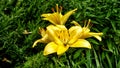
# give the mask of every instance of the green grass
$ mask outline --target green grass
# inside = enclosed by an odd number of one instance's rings
[[[11,68],[120,68],[120,9],[119,7],[120,1],[118,0],[71,0],[0,0],[0,68],[2,67],[3,68],[7,66],[7,65]],[[52,12],[51,9],[53,6],[54,8],[57,3],[63,7],[63,11],[62,12],[63,14],[72,9],[76,8],[78,9],[69,19],[66,24],[67,28],[68,27],[72,26],[68,23],[74,20],[79,21],[81,25],[83,25],[83,21],[90,19],[92,20],[93,25],[91,29],[91,31],[99,32],[103,32],[104,34],[102,37],[102,41],[100,42],[93,38],[86,39],[89,40],[92,46],[92,49],[75,48],[71,48],[64,54],[60,57],[57,57],[59,56],[53,54],[48,56],[43,56],[43,51],[46,44],[39,44],[34,48],[32,48],[32,44],[33,44],[35,40],[36,40],[42,37],[38,34],[38,28],[41,27],[47,27],[50,23],[47,21],[43,21],[40,16],[41,14],[45,13]],[[32,34],[26,35],[22,34],[22,33],[25,29],[32,32]],[[12,63],[3,61],[3,58],[7,58]]]

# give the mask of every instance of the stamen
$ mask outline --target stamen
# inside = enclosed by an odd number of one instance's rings
[[[85,22],[84,27],[86,27],[86,21],[87,23],[86,19],[85,21],[84,24]]]
[[[63,9],[61,5],[59,11],[60,12],[62,12],[62,8]]]
[[[56,4],[56,11],[59,12],[58,4]]]
[[[60,39],[60,32],[59,30],[57,34],[59,39]]]
[[[88,23],[86,27],[89,27],[90,23],[91,20],[89,18]]]
[[[61,30],[60,35],[60,39],[63,40],[62,36],[63,34]],[[62,40],[62,42],[63,42],[63,41]]]
[[[90,23],[89,27],[90,29],[93,25],[94,24]]]
[[[90,23],[91,20],[89,18],[88,23],[86,23],[87,21],[85,19],[85,24],[83,28],[83,32],[89,32],[91,30],[88,28],[91,28],[93,24]]]
[[[51,12],[55,12],[54,8],[50,9],[53,11]]]
[[[60,41],[61,39],[62,31],[59,31]]]

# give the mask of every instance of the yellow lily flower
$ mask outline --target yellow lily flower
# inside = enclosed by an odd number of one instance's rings
[[[40,33],[42,37],[42,38],[35,41],[32,47],[34,48],[37,44],[38,43],[47,43],[47,44],[44,49],[44,53],[42,54],[47,55],[54,53],[57,53],[57,55],[61,55],[67,51],[69,47],[78,47],[89,48],[90,50],[91,46],[90,43],[86,40],[84,39],[90,37],[94,37],[98,39],[100,41],[102,40],[100,36],[101,35],[104,33],[100,33],[90,32],[89,25],[90,27],[90,18],[87,25],[85,23],[84,27],[81,27],[78,23],[74,21],[72,23],[76,26],[73,26],[69,29],[67,29],[64,25],[71,14],[75,12],[77,9],[72,10],[68,12],[64,15],[61,14],[61,12],[62,8],[58,8],[58,3],[56,6],[56,12],[52,13],[44,14],[40,15],[43,17],[43,20],[47,20],[53,24],[55,25],[50,25],[45,29],[47,30],[43,29],[40,28]]]
[[[41,33],[43,36],[44,37],[34,42],[33,47],[39,42],[44,43],[44,42],[47,43],[45,42],[49,43],[45,46],[44,53],[44,55],[48,55],[53,53],[57,53],[57,55],[61,55],[68,50],[69,47],[78,47],[91,48],[91,46],[89,42],[87,40],[83,39],[78,39],[79,35],[79,34],[82,30],[82,28],[75,26],[77,27],[73,28],[72,27],[68,30],[64,25],[57,25],[53,26],[55,25],[52,25],[48,26],[46,31],[42,30]],[[72,39],[72,42],[75,42],[73,43],[71,43],[71,42]]]
[[[79,33],[79,38],[85,38],[94,37],[100,41],[102,41],[101,37],[100,36],[104,34],[101,32],[98,33],[94,32],[90,32],[89,26],[90,28],[90,21],[92,20],[89,19],[87,24],[86,26],[86,21],[84,27],[83,26],[82,31],[83,32]],[[72,27],[76,28],[75,27],[77,26],[78,27],[82,28],[81,27],[76,21],[71,22],[75,25],[77,25]]]
[[[43,17],[43,20],[47,20],[53,24],[56,25],[61,25],[65,24],[70,15],[74,13],[77,9],[72,10],[68,12],[64,15],[61,14],[62,8],[61,6],[59,9],[58,4],[56,4],[56,12],[44,14],[40,15]]]

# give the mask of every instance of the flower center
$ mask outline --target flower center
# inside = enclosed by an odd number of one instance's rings
[[[57,36],[60,40],[60,41],[64,43],[65,46],[68,42],[69,40],[69,35],[67,30],[59,30],[61,31],[57,31]]]

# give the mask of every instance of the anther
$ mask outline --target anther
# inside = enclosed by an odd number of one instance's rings
[[[59,11],[60,12],[61,12],[63,8],[62,7],[61,5]]]
[[[54,8],[50,9],[53,11],[51,12],[55,12]]]

